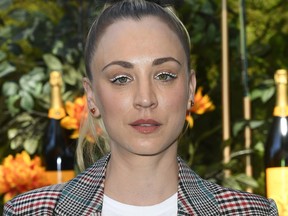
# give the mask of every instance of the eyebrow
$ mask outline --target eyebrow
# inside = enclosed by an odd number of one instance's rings
[[[113,61],[108,64],[102,68],[102,72],[103,71],[108,67],[114,65],[118,65],[124,68],[130,69],[134,67],[135,66],[131,63],[126,61],[116,60],[118,61]],[[181,66],[181,63],[176,59],[172,57],[162,57],[164,58],[159,58],[155,59],[152,63],[152,66],[155,66],[160,65],[167,62],[171,61],[175,62],[179,65]]]
[[[124,68],[128,68],[129,69],[134,67],[132,63],[125,61],[113,61],[111,62],[102,68],[102,72],[103,71],[108,67],[112,65],[118,65]]]
[[[164,58],[159,58],[154,60],[152,64],[152,66],[160,65],[166,62],[172,61],[175,62],[181,66],[181,63],[176,59],[172,57],[162,57]]]

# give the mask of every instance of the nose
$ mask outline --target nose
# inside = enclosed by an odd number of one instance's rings
[[[145,80],[146,81],[141,80],[141,81],[137,83],[136,92],[135,90],[134,107],[137,109],[146,109],[148,108],[153,109],[158,106],[158,102],[157,97],[156,88],[157,87],[153,86],[153,81]]]

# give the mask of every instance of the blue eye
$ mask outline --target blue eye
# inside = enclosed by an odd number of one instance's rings
[[[115,77],[109,80],[111,81],[111,82],[119,85],[123,85],[131,81],[131,78],[128,76],[124,75],[120,75]]]
[[[177,76],[177,75],[173,73],[167,72],[162,72],[158,74],[154,77],[158,80],[165,81],[167,81],[172,80],[178,77]]]

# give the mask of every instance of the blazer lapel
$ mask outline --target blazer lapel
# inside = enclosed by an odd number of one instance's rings
[[[106,167],[110,157],[110,153],[96,162],[93,166],[89,168],[83,173],[79,175],[71,181],[67,183],[62,192],[60,196],[59,201],[55,209],[55,213],[59,215],[86,215],[84,216],[93,215],[101,215],[104,191],[104,184]]]
[[[217,207],[217,202],[214,195],[210,189],[209,189],[206,181],[202,179],[188,167],[188,165],[178,156],[179,171],[179,175],[178,198],[178,215],[203,215],[208,216],[220,215],[220,211],[218,205]]]
[[[101,215],[104,192],[104,184],[106,168],[108,162],[110,158],[110,154],[107,155],[99,160],[91,167],[71,181],[67,183],[63,190],[58,203],[54,211],[56,215],[81,215],[86,216],[97,215]],[[213,194],[208,187],[207,181],[202,179],[190,169],[180,157],[178,157],[179,171],[178,200],[178,215],[214,215],[220,215],[216,200]],[[210,212],[206,212],[208,208]]]

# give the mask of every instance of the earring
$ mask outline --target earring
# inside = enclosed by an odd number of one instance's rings
[[[96,110],[95,108],[91,108],[90,110],[93,115],[95,114]]]
[[[190,105],[192,108],[194,106],[194,102],[195,101],[191,100]]]

